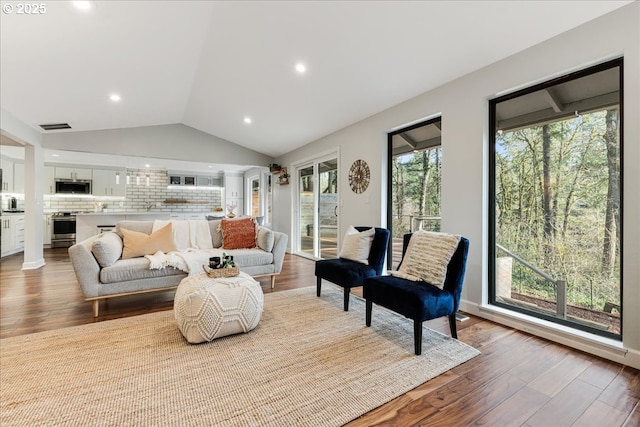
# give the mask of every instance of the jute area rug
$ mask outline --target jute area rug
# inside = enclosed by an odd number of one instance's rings
[[[314,286],[265,295],[265,309],[259,326],[249,333],[231,336],[196,345],[187,344],[177,328],[172,310],[0,340],[0,426],[9,426],[263,426],[292,427],[299,426],[340,426],[479,354],[474,348],[425,327],[422,356],[413,355],[413,322],[374,305],[372,327],[366,328],[364,302],[352,296],[350,312],[342,311],[342,292],[326,285],[321,298],[316,297]]]

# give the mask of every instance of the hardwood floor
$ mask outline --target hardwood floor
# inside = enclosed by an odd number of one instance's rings
[[[614,363],[472,316],[468,321],[458,323],[458,335],[460,340],[480,350],[481,355],[428,382],[349,423],[350,427],[369,426],[466,426],[473,425],[504,426],[640,426],[640,371]],[[100,316],[94,320],[90,303],[83,300],[65,249],[46,249],[45,253],[46,265],[38,270],[21,271],[22,253],[6,257],[0,261],[0,339],[42,331],[171,309],[173,305],[173,291],[117,298],[101,303]],[[315,285],[313,262],[302,257],[286,255],[282,274],[277,278],[275,292],[300,287]],[[426,323],[428,327],[448,334],[448,324],[444,318]],[[271,292],[268,279],[260,282],[265,293]]]

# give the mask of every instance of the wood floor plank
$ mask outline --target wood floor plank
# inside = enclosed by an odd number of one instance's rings
[[[482,354],[349,423],[349,427],[372,426],[460,426],[473,425],[500,426],[543,425],[579,425],[602,419],[606,413],[613,426],[639,427],[640,371],[585,354],[531,335],[471,315],[468,321],[457,323],[459,340],[480,349]],[[65,248],[45,250],[46,266],[36,270],[22,270],[22,253],[0,259],[0,338],[15,336],[172,309],[175,290],[111,299],[100,303],[100,317],[93,319],[90,303],[84,301]],[[287,254],[274,290],[270,289],[269,279],[260,281],[263,292],[268,293],[315,285],[314,260]],[[425,326],[449,335],[447,318],[426,321]],[[361,288],[353,290],[354,295],[361,295]]]
[[[521,425],[547,403],[550,398],[544,394],[538,391],[528,387],[523,387],[503,402],[475,421],[474,426],[506,427],[517,426]]]
[[[640,398],[640,371],[627,367],[623,367],[621,371],[611,383],[607,386],[598,399],[600,401],[612,407],[628,413],[636,407]]]
[[[522,425],[529,427],[568,426],[572,426],[596,400],[602,390],[592,385],[581,381],[577,380],[570,383],[559,392]]]
[[[640,425],[640,402],[638,402],[627,419],[623,425],[623,427],[639,427]]]
[[[566,355],[563,359],[544,374],[532,381],[528,386],[543,393],[550,397],[554,397],[562,390],[571,383],[584,371],[590,366],[591,362],[585,357],[572,352]]]
[[[423,418],[416,426],[450,425],[463,426],[471,425],[473,421],[480,418],[487,412],[506,400],[524,387],[525,383],[519,379],[509,374],[504,374],[481,386],[465,396],[440,409],[437,413]]]
[[[611,425],[623,425],[627,417],[627,414],[608,405],[596,400],[591,406],[587,408],[583,415],[577,419],[573,425],[577,427],[599,427]]]

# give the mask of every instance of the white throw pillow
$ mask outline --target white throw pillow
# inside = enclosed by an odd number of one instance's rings
[[[421,231],[417,231],[412,235],[403,260],[399,270],[390,272],[392,275],[414,281],[424,281],[443,290],[448,264],[458,246],[460,239],[460,235],[453,235],[444,233]]]
[[[371,228],[367,230],[360,232],[352,226],[349,226],[343,240],[342,248],[338,257],[362,263],[368,265],[368,258],[372,242],[375,232],[375,228]]]

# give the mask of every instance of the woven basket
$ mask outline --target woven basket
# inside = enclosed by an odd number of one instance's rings
[[[237,276],[241,270],[237,267],[228,267],[226,268],[214,269],[208,268],[207,272],[208,276],[214,278],[230,277]]]

